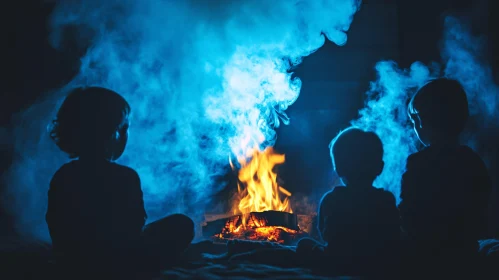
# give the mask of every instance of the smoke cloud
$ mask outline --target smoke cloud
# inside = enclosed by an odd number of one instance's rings
[[[467,91],[470,102],[470,110],[472,115],[480,115],[484,121],[496,123],[499,119],[497,111],[499,100],[498,92],[498,87],[493,80],[492,69],[486,62],[485,38],[477,37],[472,36],[469,26],[461,23],[455,18],[447,18],[446,23],[447,31],[444,35],[444,46],[442,52],[442,56],[446,66],[445,72],[446,76],[457,79],[461,82]]]
[[[65,26],[74,26],[82,39],[90,40],[91,44],[81,61],[80,73],[65,87],[52,93],[26,111],[17,116],[13,133],[16,153],[14,163],[4,177],[8,185],[6,202],[17,217],[17,228],[23,233],[48,239],[44,218],[47,198],[46,194],[51,176],[67,159],[49,139],[46,129],[67,92],[72,88],[83,85],[102,86],[116,91],[124,96],[132,106],[131,130],[127,149],[119,162],[135,168],[141,177],[148,216],[152,220],[173,212],[187,213],[199,222],[211,195],[224,186],[216,180],[228,167],[229,155],[241,156],[253,145],[273,145],[276,135],[274,129],[281,124],[290,122],[284,111],[299,97],[301,80],[291,77],[291,69],[305,57],[321,47],[327,39],[339,45],[346,44],[346,33],[360,4],[358,0],[275,1],[152,1],[111,0],[107,1],[60,1],[52,16],[51,24],[53,32],[51,39],[55,47],[60,47]]]
[[[447,17],[445,21],[441,52],[442,62],[425,65],[420,62],[413,63],[409,69],[400,69],[395,61],[381,61],[376,64],[378,79],[371,83],[370,89],[366,94],[365,108],[359,111],[359,118],[351,122],[354,125],[375,132],[380,136],[385,148],[384,162],[385,166],[383,173],[375,180],[375,185],[391,191],[399,199],[402,175],[405,171],[406,160],[409,155],[417,151],[418,142],[407,114],[407,105],[409,100],[418,88],[425,84],[428,80],[444,76],[460,81],[465,89],[469,100],[470,116],[479,122],[464,134],[464,143],[477,150],[479,140],[476,136],[481,130],[487,127],[498,127],[499,89],[494,82],[490,66],[486,63],[484,38],[474,36],[471,32],[470,26],[460,19],[453,17]],[[487,161],[487,154],[482,155]]]
[[[400,194],[400,183],[402,175],[405,170],[405,162],[408,156],[416,151],[416,137],[409,122],[407,112],[407,101],[413,89],[422,86],[429,79],[437,76],[437,74],[432,73],[428,67],[419,62],[413,63],[409,69],[399,69],[397,64],[392,61],[381,61],[376,64],[375,68],[379,79],[371,83],[370,89],[367,93],[366,107],[359,112],[359,119],[353,121],[352,125],[377,133],[384,145],[384,159],[385,165],[382,173],[375,181],[375,186],[384,188],[392,192],[398,198]]]

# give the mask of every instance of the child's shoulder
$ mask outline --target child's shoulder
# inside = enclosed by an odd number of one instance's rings
[[[369,195],[373,198],[374,200],[374,198],[384,202],[396,204],[396,200],[394,194],[391,192],[381,188],[377,188],[373,187],[372,190],[372,195]]]
[[[77,160],[73,160],[69,162],[62,165],[55,173],[53,177],[54,178],[62,176],[66,174],[71,173],[78,169],[78,165]]]
[[[123,165],[118,164],[113,162],[109,162],[109,168],[113,169],[113,174],[120,177],[122,181],[124,181],[130,183],[140,183],[140,178],[138,174],[133,168]]]
[[[459,155],[465,159],[468,160],[480,162],[484,162],[483,161],[479,154],[469,147],[464,145],[463,145],[458,148]]]
[[[408,166],[417,164],[425,161],[432,155],[433,151],[430,147],[427,147],[417,152],[410,155],[409,156],[407,159],[407,164]]]
[[[110,166],[123,173],[129,174],[132,176],[137,176],[138,178],[138,173],[132,168],[127,166],[118,164],[113,162],[109,162]]]
[[[321,203],[323,204],[327,204],[332,203],[333,200],[341,199],[346,193],[347,189],[345,186],[339,186],[335,187],[331,190],[327,192],[322,196]]]
[[[455,148],[448,149],[443,152],[432,147],[428,147],[422,150],[410,155],[407,160],[407,166],[409,167],[412,165],[426,164],[428,161],[432,161],[438,158],[448,158],[450,155],[453,159],[453,161],[457,161],[471,163],[479,163],[483,162],[481,158],[474,150],[469,147],[464,145],[460,145]]]
[[[137,172],[133,169],[127,166],[122,165],[115,163],[106,161],[100,162],[93,164],[84,163],[79,160],[73,160],[61,166],[54,174],[53,178],[64,176],[69,176],[73,173],[84,171],[88,169],[97,169],[101,171],[108,170],[109,174],[113,174],[118,175],[124,179],[131,180],[140,180]]]
[[[335,188],[334,186],[332,190],[325,193],[323,197],[331,197],[344,195],[348,190],[349,189],[345,186],[336,186]]]

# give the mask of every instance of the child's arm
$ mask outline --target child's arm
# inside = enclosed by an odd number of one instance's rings
[[[128,200],[129,211],[126,217],[127,222],[132,232],[141,232],[143,227],[144,227],[147,216],[145,211],[143,197],[143,193],[141,187],[141,181],[139,176],[133,169],[130,175],[128,189]]]
[[[118,212],[114,213],[112,222],[113,224],[113,232],[105,232],[104,234],[109,235],[110,233],[117,250],[121,250],[123,254],[129,254],[129,250],[135,250],[140,247],[142,236],[142,232],[146,218],[146,213],[144,207],[143,196],[140,179],[138,175],[134,170],[125,167],[124,170],[120,170],[120,189],[117,189],[116,199],[120,201],[118,205],[120,205]]]
[[[478,212],[476,213],[478,237],[481,238],[485,238],[487,234],[488,226],[488,215],[490,194],[492,189],[492,182],[484,162],[479,158],[479,162],[476,166],[477,168],[474,179],[477,181],[473,190],[475,194],[473,197],[473,209]]]
[[[396,202],[394,195],[390,192],[386,191],[386,200],[384,204],[385,210],[383,214],[386,219],[386,223],[387,229],[390,235],[388,240],[398,240],[401,235],[401,222],[399,210],[397,207]]]
[[[46,214],[46,222],[48,226],[52,242],[52,245],[56,251],[60,247],[65,246],[60,243],[64,243],[63,239],[66,235],[64,232],[65,229],[64,224],[64,217],[61,216],[65,213],[62,209],[61,205],[64,201],[62,196],[61,198],[60,181],[59,179],[60,175],[60,169],[53,177],[51,180],[48,193],[48,206]]]
[[[412,201],[413,197],[413,193],[415,182],[417,178],[417,174],[415,174],[414,161],[414,155],[411,155],[407,160],[406,168],[406,172],[402,175],[401,193],[400,195],[401,201],[399,205],[399,210],[401,219],[402,227],[406,232],[410,226],[411,212],[414,208],[413,202]]]
[[[332,207],[334,207],[334,203],[333,201],[335,196],[331,190],[325,194],[321,200],[318,213],[318,227],[321,238],[324,242],[329,242],[331,233],[331,221],[328,222],[328,220],[332,214]]]
[[[323,232],[324,228],[324,202],[326,198],[330,192],[327,192],[321,199],[319,206],[317,218],[318,219],[317,224],[317,228],[321,239],[324,240]]]

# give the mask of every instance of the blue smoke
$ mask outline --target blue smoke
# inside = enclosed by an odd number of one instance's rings
[[[380,137],[385,147],[385,167],[382,174],[376,179],[375,186],[390,190],[399,199],[402,175],[405,171],[406,160],[409,155],[417,151],[417,139],[407,115],[407,105],[409,100],[418,88],[423,85],[430,79],[444,76],[460,81],[465,89],[469,100],[470,112],[471,117],[480,121],[472,131],[465,131],[463,142],[476,150],[479,145],[476,136],[481,130],[487,127],[499,127],[499,120],[496,112],[499,108],[499,87],[494,83],[491,69],[483,57],[484,49],[484,39],[472,35],[469,25],[454,17],[447,17],[445,21],[441,52],[442,62],[425,65],[420,62],[413,63],[409,69],[400,69],[394,61],[381,61],[376,64],[378,79],[371,83],[370,89],[366,94],[365,108],[359,111],[359,118],[352,121],[352,125],[376,132]],[[486,158],[488,154],[481,154]]]
[[[216,180],[226,171],[230,155],[241,156],[254,145],[272,145],[276,137],[275,128],[290,121],[284,112],[298,97],[302,81],[291,77],[291,69],[324,44],[326,38],[339,45],[346,44],[346,33],[360,4],[359,0],[225,1],[125,1],[111,0],[106,1],[60,1],[52,16],[52,42],[56,48],[60,45],[64,28],[70,25],[75,26],[82,37],[91,39],[92,44],[82,58],[80,72],[70,83],[20,115],[14,132],[17,157],[6,178],[12,200],[8,203],[17,217],[19,231],[47,239],[43,216],[46,208],[46,193],[50,177],[66,159],[49,139],[45,129],[68,90],[79,85],[91,85],[107,87],[122,94],[132,106],[132,114],[129,144],[120,162],[137,170],[142,180],[146,210],[151,220],[173,212],[187,213],[199,222],[212,195],[224,186]]]
[[[499,121],[499,114],[497,114],[499,107],[499,86],[495,84],[491,66],[487,62],[487,51],[485,47],[486,38],[472,35],[470,26],[465,24],[454,18],[447,18],[445,23],[447,28],[444,37],[444,44],[442,50],[442,57],[446,66],[444,71],[446,76],[459,80],[465,89],[470,103],[470,113],[479,123],[479,128],[498,127]]]
[[[405,167],[405,162],[408,156],[416,151],[416,137],[408,121],[407,106],[407,101],[412,90],[421,86],[429,79],[437,76],[428,67],[418,62],[413,63],[409,69],[399,69],[397,64],[392,61],[381,61],[376,64],[375,68],[378,75],[378,79],[370,84],[370,90],[366,93],[367,97],[365,108],[359,111],[359,119],[352,121],[352,125],[356,126],[363,129],[377,133],[381,139],[385,149],[384,158],[385,165],[382,174],[375,180],[374,185],[389,190],[398,198],[400,194],[400,183]]]

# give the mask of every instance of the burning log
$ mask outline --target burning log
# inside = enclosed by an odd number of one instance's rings
[[[298,223],[298,218],[296,214],[278,211],[265,211],[263,212],[254,212],[244,215],[236,215],[231,217],[219,219],[207,223],[203,228],[203,236],[207,238],[212,238],[216,240],[225,240],[236,239],[262,241],[268,241],[287,244],[298,238],[307,236],[307,233],[301,230]]]
[[[277,211],[266,211],[264,212],[252,212],[248,214],[246,227],[252,228],[270,226],[284,227],[296,231],[300,230],[298,223],[298,219],[296,214]],[[236,215],[231,217],[219,219],[213,221],[207,222],[205,226],[203,226],[203,235],[206,237],[219,233],[223,228],[235,229],[242,225],[243,215]]]

